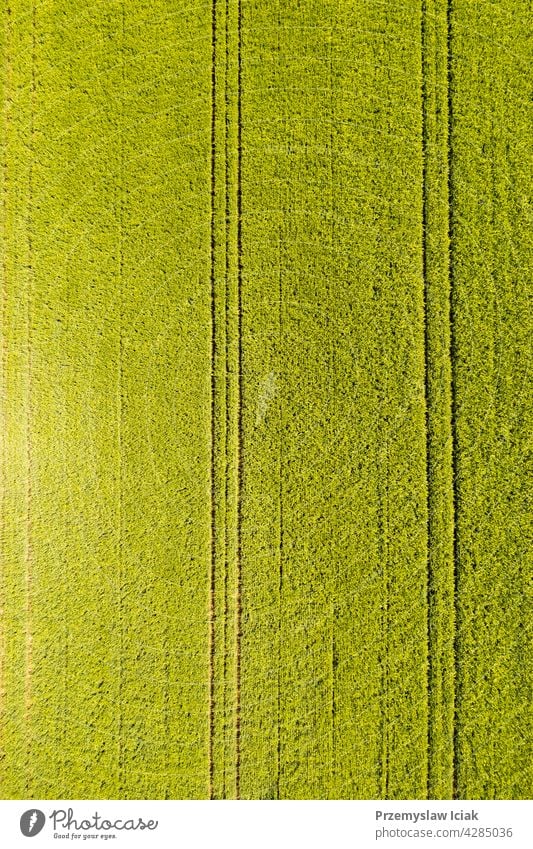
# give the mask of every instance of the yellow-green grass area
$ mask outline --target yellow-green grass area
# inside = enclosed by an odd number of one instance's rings
[[[130,0],[2,0],[2,495],[0,595],[0,798],[425,799],[529,798],[532,791],[528,710],[531,694],[527,484],[531,424],[527,282],[532,268],[527,173],[531,157],[527,106],[528,4],[523,0],[390,0],[216,0],[194,3]]]

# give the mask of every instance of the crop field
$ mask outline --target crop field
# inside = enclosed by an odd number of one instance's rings
[[[47,799],[426,799],[531,798],[531,571],[527,478],[532,417],[527,279],[531,276],[529,57],[530,3],[518,0],[2,0],[2,258],[0,662],[0,797]]]

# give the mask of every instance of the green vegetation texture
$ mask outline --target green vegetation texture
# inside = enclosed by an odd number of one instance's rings
[[[531,127],[528,109],[529,3],[524,0],[213,0],[195,3],[154,0],[2,0],[2,275],[0,667],[0,794],[3,798],[480,799],[531,797],[531,580],[527,494],[531,383],[527,286],[532,252],[528,201]]]

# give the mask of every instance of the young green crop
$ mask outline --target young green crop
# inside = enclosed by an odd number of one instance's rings
[[[5,798],[523,798],[532,794],[526,714],[528,701],[525,502],[528,378],[526,281],[532,255],[527,229],[526,8],[523,0],[473,4],[462,0],[407,0],[378,4],[361,0],[217,0],[185,6],[159,0],[93,4],[72,0],[44,4],[15,0],[2,6],[2,555],[0,579],[0,794]]]

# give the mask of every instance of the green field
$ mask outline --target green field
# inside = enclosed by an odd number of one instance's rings
[[[158,0],[2,0],[2,503],[0,595],[0,798],[54,799],[530,798],[533,788],[529,712],[532,676],[527,454],[532,426],[527,281],[531,274],[529,49],[527,0],[213,0],[188,4]]]

